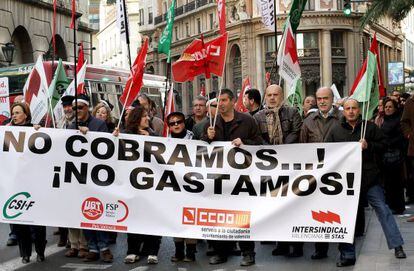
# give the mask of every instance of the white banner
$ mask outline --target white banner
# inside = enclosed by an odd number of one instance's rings
[[[274,1],[272,0],[257,0],[257,5],[262,18],[262,21],[266,28],[274,32],[275,30],[275,10]]]
[[[124,5],[124,0],[117,0],[116,2],[117,22],[117,28],[119,29],[120,33],[121,41],[122,39],[125,43],[127,40],[126,38],[127,32],[128,17],[126,18],[125,19],[125,14],[127,14],[127,12],[125,13],[126,8]]]
[[[11,114],[10,113],[10,109],[9,92],[9,88],[8,77],[2,77],[4,78],[0,78],[0,125],[6,120],[10,118]]]
[[[109,134],[89,132],[85,137],[77,131],[41,128],[38,132],[30,127],[10,127],[0,127],[0,164],[3,170],[0,176],[0,206],[2,210],[1,222],[98,229],[147,234],[202,239],[352,242],[360,189],[361,169],[361,148],[359,143],[298,144],[274,146],[244,146],[238,149],[227,142],[206,143],[201,141],[131,135],[122,134],[118,139]]]

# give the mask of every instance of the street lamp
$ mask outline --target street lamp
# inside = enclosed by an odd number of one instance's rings
[[[13,43],[9,42],[2,46],[2,50],[5,60],[5,61],[9,63],[9,65],[10,67],[13,60],[13,57],[15,49],[15,45]]]

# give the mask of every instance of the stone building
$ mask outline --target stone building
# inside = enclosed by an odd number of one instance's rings
[[[10,42],[14,44],[15,50],[12,65],[28,63],[34,63],[39,54],[44,54],[45,59],[52,59],[52,29],[53,7],[53,0],[0,0],[0,47]],[[57,47],[56,58],[61,58],[67,61],[73,61],[74,43],[73,30],[69,28],[71,20],[71,0],[58,0],[56,34],[56,43]],[[93,47],[91,35],[92,31],[89,27],[88,8],[88,0],[77,1],[77,16],[81,18],[78,19],[77,42],[83,42],[86,47]],[[4,57],[0,52],[0,61],[2,65],[6,65]],[[86,58],[90,55],[90,51],[85,51]]]
[[[370,43],[370,39],[376,31],[379,43],[383,76],[386,81],[386,62],[400,60],[402,56],[402,45],[403,39],[400,26],[385,18],[376,24],[360,29],[360,19],[366,9],[365,4],[352,4],[352,12],[350,16],[343,15],[343,0],[308,0],[305,10],[302,17],[296,38],[304,86],[304,94],[313,94],[319,86],[328,86],[335,83],[341,95],[346,96],[363,61]],[[272,67],[275,56],[275,34],[264,27],[255,0],[226,0],[227,27],[229,38],[225,72],[222,80],[216,77],[206,80],[202,75],[192,81],[174,86],[181,95],[182,106],[184,111],[189,112],[192,98],[200,92],[201,87],[205,85],[207,90],[216,90],[223,79],[224,84],[235,91],[241,89],[242,79],[249,75],[253,87],[263,90],[266,84],[265,73],[272,70],[272,80],[277,82],[277,76]],[[173,62],[178,58],[186,46],[194,39],[203,34],[206,40],[216,37],[218,32],[216,9],[216,0],[177,0],[172,49],[171,53]],[[166,55],[157,53],[157,43],[166,22],[166,12],[172,1],[153,0],[152,10],[155,16],[153,25],[144,20],[145,29],[140,28],[140,33],[151,37],[152,45],[147,61],[147,69],[158,74],[166,75]],[[293,0],[277,0],[277,31],[280,40],[282,28]]]
[[[107,66],[124,68],[129,69],[129,65],[128,50],[125,41],[121,41],[120,32],[116,24],[116,5],[112,2],[116,1],[109,2],[106,0],[101,0],[99,11],[100,11],[99,31],[96,36],[98,43],[99,64]],[[125,0],[128,13],[131,59],[131,63],[133,63],[137,55],[138,49],[141,45],[141,36],[139,32],[140,23],[139,18],[139,0]]]

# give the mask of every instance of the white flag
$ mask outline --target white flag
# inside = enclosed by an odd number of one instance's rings
[[[341,97],[337,88],[335,84],[334,83],[331,87],[332,93],[333,91],[334,98],[334,102],[336,102],[341,99]]]
[[[117,27],[120,31],[120,35],[121,39],[122,40],[126,42],[127,40],[127,34],[128,15],[125,16],[126,13],[127,15],[126,8],[124,5],[124,0],[118,0],[116,1],[117,21]]]
[[[285,81],[289,88],[291,88],[296,79],[301,78],[301,72],[298,59],[295,38],[291,26],[290,21],[288,16],[285,26],[281,44],[280,48],[278,53],[277,62],[279,66],[279,74]]]
[[[262,21],[266,28],[272,31],[275,31],[275,11],[274,0],[257,0],[257,2],[258,8],[262,18]]]
[[[40,122],[47,112],[48,106],[48,85],[44,68],[42,55],[39,55],[35,65],[28,78],[23,88],[24,98],[25,96],[25,101],[29,102],[32,118],[31,124],[37,124]]]

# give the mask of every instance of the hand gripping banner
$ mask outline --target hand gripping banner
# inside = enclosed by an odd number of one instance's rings
[[[352,242],[359,197],[361,174],[361,148],[359,143],[298,144],[274,146],[250,146],[234,147],[228,142],[217,142],[210,144],[201,141],[130,135],[122,134],[118,137],[103,133],[90,132],[85,136],[76,131],[42,128],[37,131],[30,127],[4,127],[0,128],[0,206],[2,210],[0,221],[4,223],[27,224],[103,230],[189,238],[227,240],[267,240],[323,242]]]

